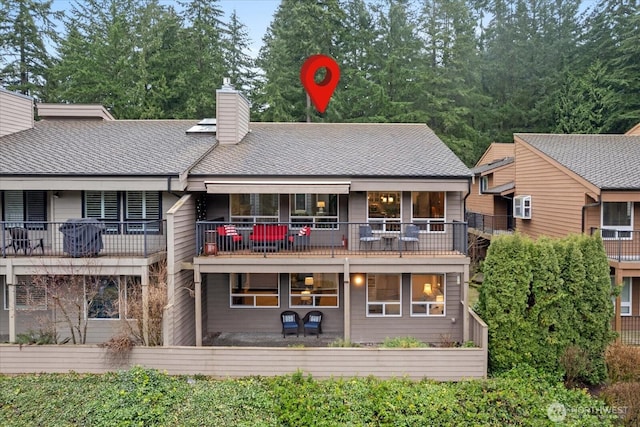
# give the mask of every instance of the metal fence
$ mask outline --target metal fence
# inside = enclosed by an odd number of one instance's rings
[[[167,247],[166,226],[166,220],[142,221],[83,221],[75,220],[64,222],[41,222],[7,221],[0,222],[0,233],[1,253],[2,257],[25,256],[66,256],[70,257],[115,256],[147,256],[154,253],[165,251]]]
[[[627,230],[591,228],[591,234],[597,233],[601,235],[605,249],[608,258],[620,261],[640,261],[640,230]]]
[[[308,254],[330,256],[358,253],[362,255],[390,255],[394,256],[415,255],[435,256],[448,255],[466,255],[468,238],[466,222],[424,222],[383,224],[379,223],[352,223],[342,222],[307,224],[287,222],[261,223],[251,225],[199,220],[196,224],[196,254],[201,255],[223,254],[233,256],[260,252],[264,257],[291,254]]]

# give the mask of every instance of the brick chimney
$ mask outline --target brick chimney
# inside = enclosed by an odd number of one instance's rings
[[[250,109],[250,104],[244,95],[232,86],[229,78],[224,78],[222,87],[216,91],[216,125],[217,127],[216,134],[219,144],[236,144],[240,142],[249,131]]]

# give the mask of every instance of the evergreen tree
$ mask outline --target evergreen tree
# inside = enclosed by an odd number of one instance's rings
[[[220,7],[217,0],[191,0],[187,2],[178,2],[184,9],[181,15],[185,26],[180,35],[182,46],[182,60],[179,65],[182,69],[177,85],[178,89],[184,96],[186,101],[180,116],[184,118],[202,118],[215,116],[215,91],[221,87],[224,78],[227,74],[224,60],[222,35],[226,28],[221,19],[223,12]]]
[[[584,75],[578,77],[572,72],[567,72],[565,82],[556,95],[556,102],[554,112],[556,126],[553,132],[566,134],[573,133],[597,134],[605,132],[608,118],[615,110],[615,103],[616,95],[613,88],[614,84],[601,62],[598,60],[589,67]]]
[[[52,71],[52,75],[56,80],[57,91],[53,97],[56,102],[97,103],[104,105],[117,118],[136,118],[140,116],[141,104],[140,82],[143,81],[139,67],[140,48],[138,41],[140,26],[139,18],[143,13],[134,0],[88,0],[82,3],[75,3],[65,23],[67,34],[60,47],[60,61]]]
[[[499,236],[492,241],[483,264],[484,278],[478,302],[478,313],[488,325],[489,343],[489,367],[492,372],[500,372],[508,370],[520,363],[534,363],[531,352],[532,340],[536,339],[530,322],[524,320],[530,296],[530,285],[532,278],[531,255],[531,240],[519,235],[513,236]]]
[[[247,30],[245,25],[240,22],[235,10],[234,10],[230,17],[226,32],[224,34],[222,47],[226,65],[225,76],[229,77],[233,85],[245,93],[250,94],[253,92],[253,86],[256,75],[254,68],[255,66],[254,61],[248,53],[250,49],[250,41]]]
[[[307,58],[315,54],[324,54],[330,56],[340,64],[342,59],[338,48],[344,14],[337,0],[327,0],[319,2],[315,0],[283,0],[278,8],[263,40],[263,45],[256,63],[264,73],[259,83],[255,101],[260,119],[266,121],[305,121],[308,115],[316,120],[320,117],[307,103],[307,98],[299,77],[300,69]],[[328,108],[336,108],[331,103]]]
[[[41,99],[45,98],[47,75],[48,69],[52,66],[54,59],[47,50],[47,46],[54,51],[58,38],[53,20],[61,16],[51,10],[52,0],[43,1],[35,0],[0,0],[0,85],[10,90],[18,91],[24,94],[34,96]]]

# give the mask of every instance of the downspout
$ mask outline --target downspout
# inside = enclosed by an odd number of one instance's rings
[[[461,285],[462,297],[463,311],[462,315],[463,323],[462,329],[464,342],[468,341],[470,335],[469,328],[469,319],[470,315],[469,311],[468,300],[469,272],[468,264],[462,275]],[[466,224],[466,200],[471,193],[472,182],[473,176],[468,181],[468,190],[463,199],[464,215],[464,220]],[[458,273],[458,280],[460,280],[460,273]],[[465,245],[468,247],[468,240]],[[466,235],[468,237],[468,227]],[[453,318],[451,322],[455,322]]]
[[[594,203],[588,204],[586,204],[582,206],[581,220],[581,226],[582,232],[584,235],[585,231],[585,224],[586,220],[585,215],[586,209],[592,207],[600,206],[602,202],[601,201],[601,195],[598,195],[598,201]]]

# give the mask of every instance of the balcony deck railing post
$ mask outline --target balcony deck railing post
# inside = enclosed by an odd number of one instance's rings
[[[6,228],[4,223],[2,223],[1,232],[2,241],[1,239],[2,249],[2,257],[5,258],[6,258],[6,247],[7,249],[6,241],[6,237],[5,232]]]

